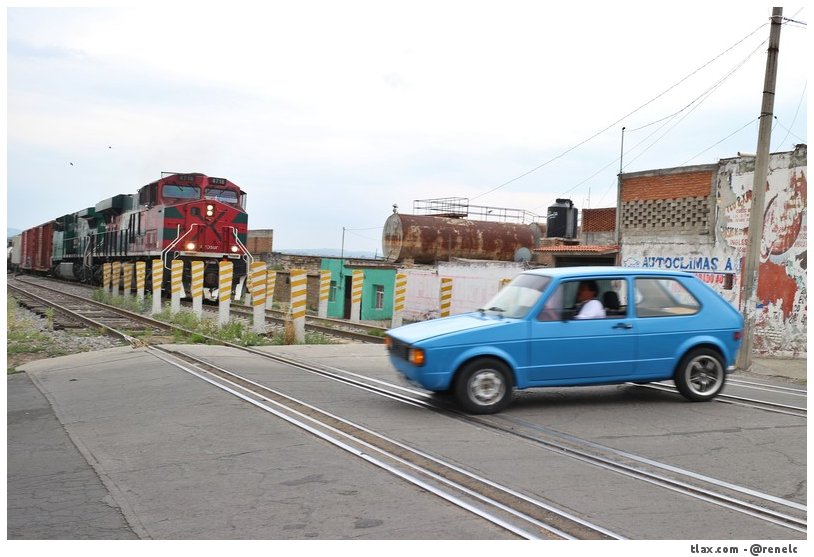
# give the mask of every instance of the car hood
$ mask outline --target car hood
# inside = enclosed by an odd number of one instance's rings
[[[406,343],[411,344],[430,339],[451,334],[470,331],[492,329],[505,326],[518,321],[517,319],[511,319],[490,315],[482,315],[478,313],[468,313],[445,318],[431,320],[407,325],[389,330],[388,334]]]

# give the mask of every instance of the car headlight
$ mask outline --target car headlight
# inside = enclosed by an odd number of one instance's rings
[[[416,366],[424,366],[426,359],[424,350],[420,348],[411,348],[408,353],[408,361],[412,364]]]

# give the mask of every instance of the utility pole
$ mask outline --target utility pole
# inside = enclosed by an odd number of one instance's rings
[[[752,353],[756,311],[759,300],[757,296],[757,289],[764,220],[764,211],[775,91],[783,7],[774,7],[772,17],[766,66],[755,166],[751,208],[747,242],[747,251],[743,271],[743,283],[741,293],[745,326],[743,340],[737,364],[740,369],[747,370],[752,366]]]

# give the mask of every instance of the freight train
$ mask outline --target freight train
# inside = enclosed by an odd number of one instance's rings
[[[124,263],[143,261],[147,263],[146,289],[152,290],[151,261],[158,258],[163,259],[165,270],[162,288],[167,293],[171,261],[178,259],[184,261],[184,291],[189,294],[190,262],[196,260],[205,262],[204,294],[207,299],[217,299],[219,261],[226,259],[234,263],[233,291],[236,298],[241,296],[251,256],[245,246],[248,230],[245,192],[231,181],[198,173],[163,173],[161,178],[140,188],[136,194],[121,194],[104,200],[93,206],[68,214],[27,230],[11,239],[10,270],[45,274],[92,284],[102,284],[102,264],[117,261]]]

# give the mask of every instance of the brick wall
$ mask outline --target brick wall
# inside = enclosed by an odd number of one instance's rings
[[[707,171],[659,173],[623,178],[622,189],[622,202],[637,201],[675,199],[690,197],[708,197],[711,193],[711,189],[715,174],[715,169]]]
[[[714,204],[713,186],[717,171],[717,165],[706,165],[702,167],[695,167],[642,172],[622,176],[621,213],[620,223],[623,234],[651,234],[655,233],[680,234],[709,234],[713,216],[711,208]]]
[[[607,231],[611,231],[615,230],[616,209],[612,207],[611,208],[583,209],[582,214],[582,232],[586,233]]]

